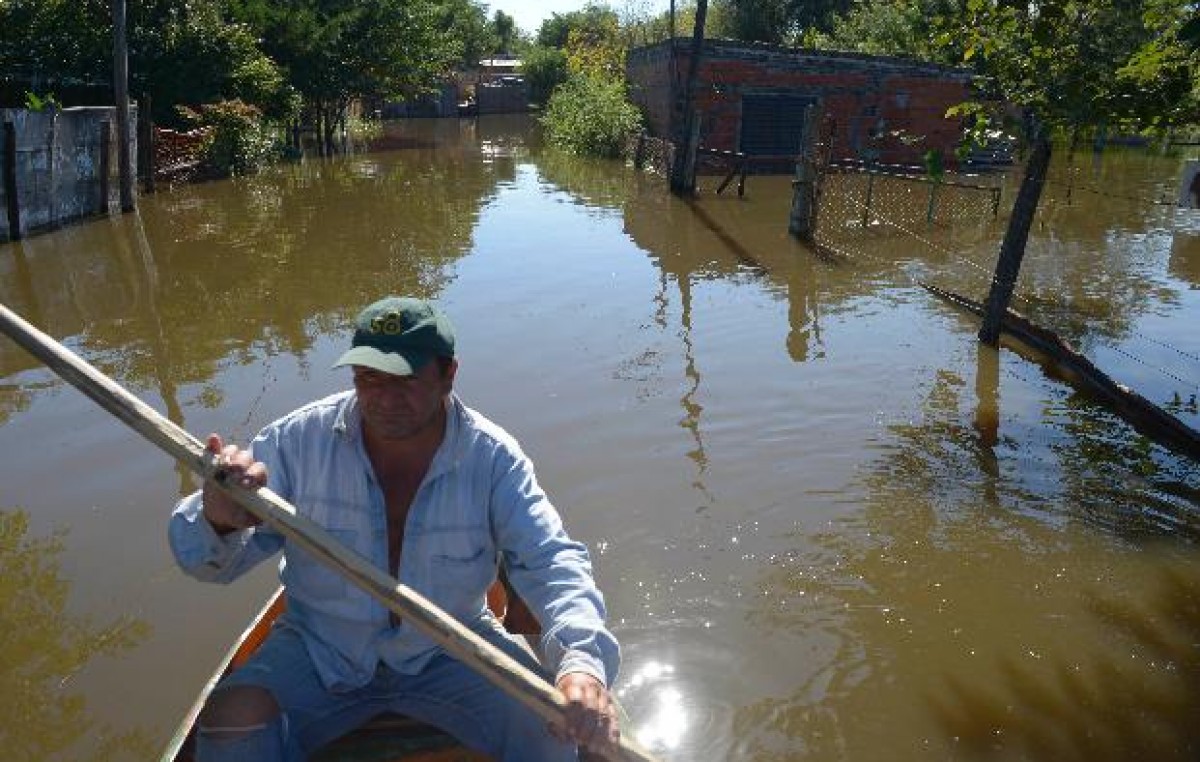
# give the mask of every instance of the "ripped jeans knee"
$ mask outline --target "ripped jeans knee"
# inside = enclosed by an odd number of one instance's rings
[[[286,716],[279,715],[267,722],[244,726],[213,726],[199,725],[196,734],[196,762],[292,762],[300,757],[288,753]]]

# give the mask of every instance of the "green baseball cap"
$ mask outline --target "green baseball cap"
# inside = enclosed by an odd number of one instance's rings
[[[452,326],[444,313],[427,300],[404,297],[387,297],[370,305],[358,314],[351,349],[344,353],[333,367],[352,365],[368,367],[391,374],[405,376],[414,374],[435,357],[453,357],[455,340]]]

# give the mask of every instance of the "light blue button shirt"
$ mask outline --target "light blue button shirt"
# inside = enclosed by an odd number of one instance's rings
[[[537,483],[532,464],[512,436],[452,395],[444,438],[408,510],[398,578],[474,630],[496,626],[486,606],[486,591],[496,577],[497,561],[502,555],[511,584],[542,624],[542,660],[559,676],[574,671],[588,672],[609,685],[617,674],[620,647],[604,625],[605,603],[593,580],[587,548],[566,535],[559,515]],[[401,673],[417,673],[441,648],[406,622],[393,627],[387,608],[265,525],[219,537],[202,515],[199,491],[178,503],[169,525],[169,541],[183,571],[203,581],[228,583],[282,548],[280,576],[287,592],[287,621],[302,632],[324,685],[335,690],[362,686],[371,679],[380,661]],[[384,499],[363,446],[356,394],[350,390],[309,404],[262,429],[251,445],[254,457],[268,467],[268,487],[379,568],[387,569],[387,536]]]

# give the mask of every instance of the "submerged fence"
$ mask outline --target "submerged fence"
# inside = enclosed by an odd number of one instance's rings
[[[818,172],[814,240],[829,245],[844,243],[866,235],[894,234],[914,227],[932,225],[945,226],[995,217],[999,210],[1001,191],[999,184],[986,182],[976,176],[948,175],[937,178],[904,169],[862,164],[836,163],[821,167]]]
[[[52,228],[89,215],[104,213],[117,206],[118,172],[115,110],[111,106],[37,110],[0,109],[0,210],[0,241],[18,239],[31,232]],[[130,173],[136,171],[136,116],[130,124]]]

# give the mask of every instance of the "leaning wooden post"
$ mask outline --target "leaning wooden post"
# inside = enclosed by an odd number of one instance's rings
[[[789,233],[805,241],[811,241],[813,232],[812,219],[813,195],[815,184],[815,168],[810,158],[802,155],[796,165],[795,177],[793,181],[793,195],[791,211],[789,222]]]
[[[1032,150],[999,254],[995,273],[986,303],[984,321],[979,333],[979,340],[991,346],[998,346],[1002,318],[1007,312],[1024,254],[1028,236],[1045,181],[1051,154],[1051,143],[1043,128],[1039,126],[1035,130]]]
[[[113,37],[114,49],[114,96],[115,100],[121,208],[124,213],[135,210],[134,180],[130,168],[131,159],[130,142],[130,115],[128,91],[128,52],[126,34],[126,0],[112,0]]]
[[[795,177],[793,181],[793,195],[791,212],[789,220],[789,232],[804,241],[811,242],[815,228],[815,202],[818,170],[816,153],[812,148],[812,132],[815,121],[816,105],[808,105],[805,111],[800,155],[797,160]]]
[[[634,168],[640,171],[644,168],[645,161],[646,141],[646,134],[645,130],[639,130],[637,137],[633,160]]]

